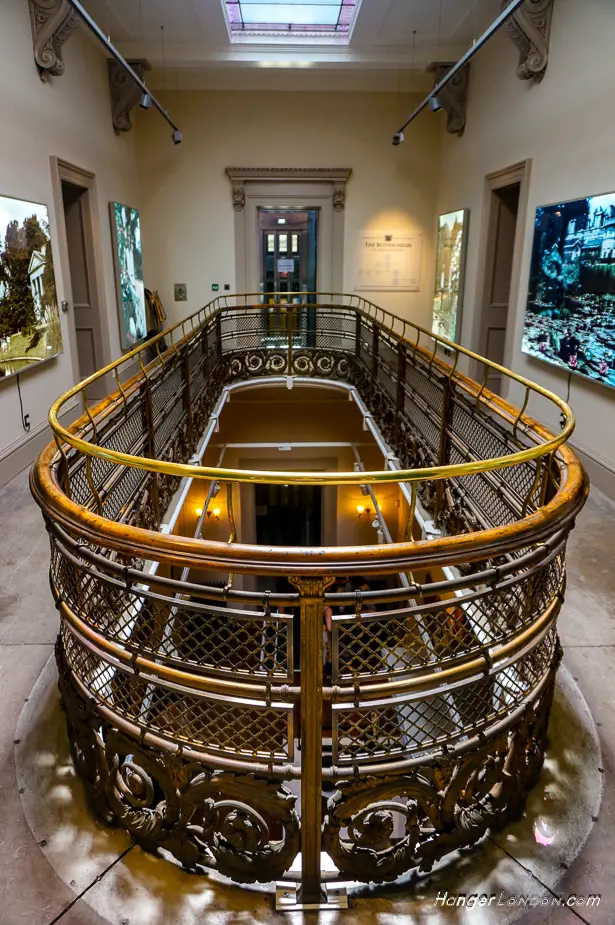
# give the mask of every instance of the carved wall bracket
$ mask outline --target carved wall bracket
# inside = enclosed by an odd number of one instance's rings
[[[506,24],[506,30],[510,38],[518,49],[520,54],[519,64],[517,68],[517,74],[520,79],[540,82],[544,76],[548,63],[550,33],[554,0],[525,0],[524,4],[513,15]],[[507,0],[502,0],[502,7],[507,6]]]
[[[33,40],[33,48],[35,61],[42,81],[47,82],[51,76],[60,76],[64,73],[65,67],[62,55],[62,47],[75,30],[79,16],[67,0],[28,0]]]
[[[225,171],[231,182],[233,207],[237,211],[243,211],[246,204],[245,182],[269,181],[273,182],[288,181],[329,182],[333,184],[332,202],[334,210],[338,212],[345,210],[345,203],[346,185],[351,173],[351,168],[252,168],[228,167]]]
[[[131,110],[141,101],[142,91],[125,69],[114,59],[108,59],[108,70],[112,107],[112,116],[115,133],[119,135],[123,132],[128,132],[132,129]],[[145,72],[151,70],[151,64],[145,59],[134,59],[127,61],[142,81]]]
[[[446,85],[438,95],[437,99],[441,108],[447,113],[447,131],[452,134],[462,135],[466,124],[466,113],[470,68],[469,63]],[[433,62],[427,69],[434,77],[434,87],[448,72],[455,62]]]

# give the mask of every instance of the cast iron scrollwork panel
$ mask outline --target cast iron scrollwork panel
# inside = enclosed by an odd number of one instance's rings
[[[295,808],[296,797],[279,781],[258,778],[251,774],[237,774],[205,769],[202,764],[140,745],[104,721],[76,689],[60,643],[55,650],[60,674],[59,685],[66,714],[72,751],[76,767],[86,784],[93,809],[103,822],[124,828],[141,847],[152,852],[164,847],[188,870],[211,867],[239,882],[266,882],[280,877],[292,864],[300,848],[300,824]]]
[[[560,653],[558,649],[546,686],[535,702],[528,704],[518,725],[455,760],[443,753],[435,762],[426,764],[413,773],[397,777],[367,778],[341,784],[329,801],[323,829],[323,846],[343,875],[364,882],[389,882],[415,867],[426,872],[446,854],[479,841],[489,829],[501,826],[522,813],[528,791],[535,784],[543,762],[549,716]]]

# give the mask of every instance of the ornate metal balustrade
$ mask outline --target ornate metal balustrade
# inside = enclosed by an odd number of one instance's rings
[[[146,850],[166,849],[189,869],[214,868],[240,882],[292,879],[289,869],[300,851],[302,900],[317,903],[322,892],[321,852],[328,852],[339,872],[324,879],[387,881],[479,840],[487,830],[518,816],[541,767],[560,648],[555,623],[564,596],[566,538],[588,494],[581,465],[565,443],[575,425],[572,412],[557,396],[497,366],[522,396],[517,409],[484,387],[492,364],[354,296],[318,295],[295,306],[268,308],[249,295],[222,298],[68,392],[49,413],[55,439],[32,468],[31,489],[43,511],[51,539],[51,584],[62,622],[56,651],[75,764],[86,781],[94,809],[104,821],[125,827]],[[198,451],[224,387],[265,377],[344,383],[368,407],[370,426],[389,447],[388,468],[374,472],[277,472],[221,469],[201,465]],[[234,542],[222,543],[170,534],[160,527],[182,479],[202,479],[210,486],[245,482],[332,484],[398,483],[407,499],[408,523],[405,542],[363,547],[308,549],[261,548]],[[190,568],[269,577],[271,591],[262,595],[236,589],[232,576],[224,589],[190,581]],[[337,593],[328,590],[336,576],[387,576],[387,590]],[[323,676],[323,606],[333,607],[331,676]],[[556,437],[529,415],[530,404],[562,414],[563,428]],[[100,376],[114,377],[116,391],[91,409],[86,390]],[[59,425],[60,408],[79,394],[85,413],[69,430]],[[417,514],[433,521],[434,538],[412,538]],[[458,371],[469,359],[481,365],[482,385]],[[274,576],[288,577],[296,593],[278,594]],[[413,577],[427,568],[439,579],[421,585]],[[295,640],[293,609],[300,613],[300,641]],[[301,672],[293,671],[296,645],[301,653]],[[330,756],[323,754],[323,731],[331,742]],[[124,371],[136,362],[139,371],[127,379]]]

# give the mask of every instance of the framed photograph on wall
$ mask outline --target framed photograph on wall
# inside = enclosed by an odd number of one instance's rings
[[[433,333],[456,343],[460,337],[467,233],[469,210],[463,209],[440,215],[438,221],[438,233],[436,263],[436,282],[433,311],[432,328]]]
[[[62,353],[63,346],[56,291],[47,205],[0,195],[0,379],[33,367]]]
[[[110,208],[112,231],[121,343],[123,349],[131,349],[147,337],[147,324],[139,211],[123,204],[112,202]]]
[[[537,207],[522,347],[524,353],[611,386],[615,386],[615,192]]]

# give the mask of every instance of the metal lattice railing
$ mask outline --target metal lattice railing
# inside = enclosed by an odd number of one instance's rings
[[[555,624],[564,594],[566,537],[588,491],[581,467],[566,444],[575,420],[562,400],[509,371],[495,367],[521,394],[519,409],[484,388],[492,364],[354,296],[302,296],[299,303],[266,307],[250,296],[224,297],[76,387],[56,402],[49,417],[56,438],[32,470],[32,490],[46,517],[51,540],[51,583],[62,621],[57,661],[78,765],[109,814],[125,826],[135,809],[161,814],[154,840],[188,865],[215,866],[239,880],[267,879],[288,869],[301,841],[304,895],[319,890],[321,843],[342,872],[363,879],[390,879],[428,855],[441,832],[448,850],[474,841],[520,799],[501,800],[506,788],[529,789],[542,759],[550,700],[559,654]],[[361,398],[369,425],[387,451],[388,467],[380,471],[318,472],[232,470],[202,465],[202,440],[214,429],[224,391],[264,379],[286,384],[289,378],[334,384]],[[215,491],[225,487],[230,510],[236,483],[397,484],[408,510],[404,541],[367,547],[311,549],[262,548],[238,544],[234,522],[228,544],[171,534],[163,526],[184,480],[203,479],[209,502]],[[529,415],[532,401],[563,415],[564,427],[557,437]],[[93,379],[112,373],[117,391],[93,408],[86,397]],[[80,394],[85,413],[69,431],[59,424],[62,406]],[[348,577],[382,578],[382,590],[349,590]],[[301,782],[301,825],[292,809],[295,797],[279,783],[290,778]],[[245,572],[269,590],[257,593],[235,588],[234,577]],[[414,539],[416,512],[431,520],[436,536]],[[332,612],[331,655],[323,658],[324,610]],[[322,818],[322,778],[340,785]],[[459,371],[465,361],[483,366],[482,386]],[[204,572],[225,576],[221,585],[191,578]],[[378,863],[362,867],[366,849],[373,851]],[[406,820],[398,831],[392,817],[400,811]],[[275,576],[293,582],[282,594]],[[140,371],[125,375],[130,362]]]

